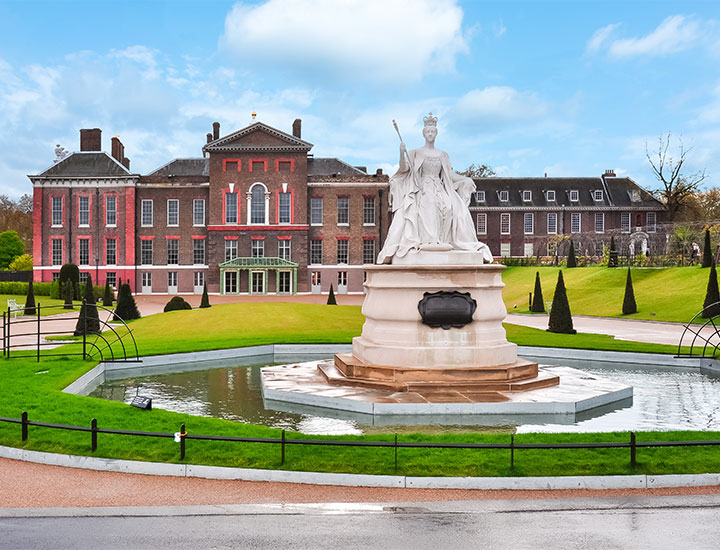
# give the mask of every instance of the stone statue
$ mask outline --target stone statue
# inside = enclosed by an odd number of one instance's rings
[[[56,144],[56,147],[54,151],[57,158],[53,161],[58,163],[61,159],[62,160],[68,156],[69,152],[63,147],[59,144]]]
[[[408,151],[401,137],[399,169],[390,179],[389,201],[394,214],[383,249],[379,253],[377,263],[391,263],[394,258],[403,258],[411,251],[444,251],[457,250],[478,252],[478,263],[491,263],[493,258],[487,246],[478,241],[469,208],[471,195],[475,190],[475,184],[471,178],[457,174],[452,168],[448,154],[434,147],[437,134],[437,118],[430,113],[424,120],[423,134],[426,144],[421,148]]]

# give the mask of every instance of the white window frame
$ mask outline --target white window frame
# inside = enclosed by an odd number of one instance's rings
[[[310,225],[317,226],[323,226],[323,197],[311,197],[310,206]]]
[[[223,284],[223,290],[225,294],[238,294],[238,271],[225,271],[224,279]]]
[[[485,191],[483,190],[478,190],[476,191],[475,192],[475,201],[476,203],[485,202]]]
[[[140,242],[140,256],[141,254],[140,263],[142,265],[153,265],[153,239],[142,239]]]
[[[342,264],[344,265],[349,264],[349,240],[339,239],[337,242],[337,264]]]
[[[556,200],[556,194],[555,190],[548,190],[546,193],[546,200],[549,202],[555,202]]]
[[[238,203],[239,197],[237,192],[233,191],[224,194],[225,208],[225,215],[224,224],[237,225],[239,220]],[[231,208],[228,206],[232,206],[235,211],[231,213]],[[234,212],[234,218],[230,215]],[[232,200],[234,197],[234,206]]]
[[[205,239],[193,239],[193,265],[205,265],[206,259],[206,248]],[[199,253],[202,253],[202,261],[197,261]]]
[[[114,238],[109,238],[105,240],[105,265],[117,265],[117,245],[118,241]],[[112,252],[112,258],[110,255]]]
[[[117,195],[105,195],[105,223],[106,227],[117,227]],[[111,223],[111,215],[113,222]],[[112,209],[110,206],[112,202]]]
[[[153,199],[141,199],[141,227],[153,227],[154,220],[153,205]]]
[[[571,212],[571,233],[576,234],[581,233],[582,229],[582,218],[581,213],[575,212]],[[577,221],[577,226],[575,225]]]
[[[374,264],[376,256],[375,239],[367,239],[363,241],[363,264]]]
[[[534,234],[534,213],[524,213],[523,222],[524,234],[529,235]]]
[[[310,243],[310,265],[321,265],[323,257],[323,239],[312,239]],[[320,260],[319,262],[313,261],[315,258],[316,260],[318,255]]]
[[[500,253],[501,257],[510,257],[511,255],[511,243],[500,243]]]
[[[193,199],[193,226],[198,227],[205,226],[205,199]],[[199,224],[198,222],[199,218],[201,220]]]
[[[569,193],[569,200],[572,202],[578,202],[579,200],[579,191],[577,190],[570,190]]]
[[[534,246],[532,242],[525,242],[524,245],[523,249],[523,253],[524,257],[533,257],[534,255]]]
[[[78,227],[90,227],[90,197],[86,195],[79,195],[78,198]],[[85,203],[85,208],[83,208],[83,203]],[[82,220],[84,216],[86,219]]]
[[[51,259],[52,265],[63,265],[63,255],[64,241],[63,239],[51,238]]]
[[[269,225],[269,208],[270,194],[264,184],[260,182],[255,182],[249,189],[246,196],[247,198],[247,219],[248,225]],[[253,221],[253,218],[259,213],[257,200],[261,200],[263,211],[262,221]],[[256,197],[256,210],[253,212],[253,193]],[[262,192],[264,196],[261,199],[259,193],[255,193],[255,188],[259,188]]]
[[[557,225],[558,217],[557,213],[553,212],[547,213],[547,234],[557,234],[557,229],[558,229]],[[551,224],[551,220],[553,220],[552,222]]]
[[[90,238],[78,238],[78,265],[85,266],[91,265],[90,262]],[[83,242],[87,246],[87,250],[83,251]],[[87,261],[83,262],[83,256],[84,252],[86,256],[85,260]]]
[[[226,239],[225,242],[225,261],[229,261],[238,257],[238,241],[235,239]]]
[[[63,223],[63,197],[59,196],[55,196],[51,198],[51,227],[62,227]]]
[[[657,219],[656,212],[646,212],[646,228],[647,232],[651,232],[652,233],[656,232],[657,224]]]
[[[593,193],[593,200],[597,202],[603,201],[604,200],[603,195],[603,190],[594,190]]]
[[[337,197],[337,226],[348,226],[350,217],[350,207],[349,205],[350,201],[349,197]],[[342,218],[345,221],[341,221]]]
[[[532,200],[532,191],[528,190],[523,190],[522,193],[522,198],[523,202],[531,202]]]
[[[291,261],[292,247],[292,243],[291,239],[278,239],[278,257],[286,260]]]
[[[167,265],[179,265],[179,239],[166,239],[167,259]],[[171,253],[172,251],[175,255],[174,261],[171,261]],[[175,249],[171,251],[171,245]]]
[[[621,221],[620,225],[621,233],[630,233],[631,229],[631,212],[621,212]]]
[[[511,235],[511,217],[510,213],[500,213],[500,235]]]
[[[179,199],[167,199],[166,210],[167,217],[166,219],[166,223],[168,227],[175,227],[179,226]],[[175,218],[174,223],[171,223],[171,204],[174,205],[174,211],[173,213]]]
[[[363,197],[363,226],[375,226],[376,216],[375,197]]]
[[[255,239],[251,241],[251,258],[261,258],[265,257],[265,253],[264,240],[262,239]]]
[[[280,192],[278,195],[278,224],[290,224],[292,220],[292,197],[290,192]],[[287,204],[283,206],[283,200],[285,197],[287,200]]]
[[[509,200],[509,191],[507,190],[503,190],[499,191],[499,201],[502,202],[508,202]]]
[[[487,235],[487,213],[478,213],[476,221],[476,230],[478,235]]]
[[[594,222],[595,229],[595,233],[599,234],[604,233],[605,225],[605,214],[601,212],[596,212]]]

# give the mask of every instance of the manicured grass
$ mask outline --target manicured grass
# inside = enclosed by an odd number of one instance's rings
[[[623,268],[590,267],[562,269],[571,310],[575,314],[688,323],[703,306],[709,271],[698,266],[671,268],[631,268],[638,313],[622,316],[622,307],[627,269]],[[557,276],[558,268],[548,267],[508,267],[503,274],[504,290],[502,295],[509,312],[529,312],[528,293],[533,291],[536,270],[540,272],[544,301],[552,302]]]
[[[53,299],[48,296],[37,296],[36,294],[35,299],[36,304],[42,306],[40,312],[41,316],[54,315],[62,313],[70,312],[73,310],[64,310],[62,307],[65,301],[57,299]],[[0,306],[5,311],[7,311],[7,299],[15,299],[18,305],[24,305],[26,301],[26,295],[16,295],[0,294]],[[75,307],[75,311],[79,311],[81,305],[81,301],[74,302]],[[59,306],[61,307],[46,308],[43,306]]]
[[[211,418],[197,417],[159,410],[143,411],[118,402],[60,393],[61,389],[95,364],[74,359],[45,359],[41,363],[25,360],[1,360],[0,367],[4,391],[0,393],[0,416],[18,418],[26,410],[31,420],[89,426],[91,418],[97,418],[99,427],[169,433],[176,432],[184,422],[188,433],[279,438],[280,430]],[[400,449],[397,474],[426,476],[586,475],[644,473],[651,474],[720,471],[720,453],[712,447],[674,448],[638,449],[638,467],[631,469],[628,449],[606,450],[518,450],[515,454],[515,471],[510,469],[509,450],[456,450]],[[394,474],[394,449],[287,446],[284,469],[379,474]],[[280,468],[280,445],[198,441],[188,440],[186,459],[188,463],[257,468]],[[19,425],[0,422],[0,444],[32,449],[91,456],[89,433],[30,427],[28,442],[21,442]],[[145,438],[99,434],[98,449],[94,456],[179,463],[179,445],[166,438]],[[513,429],[492,428],[492,433],[482,433],[476,430],[448,435],[401,434],[399,441],[498,443],[508,443]],[[582,443],[602,441],[629,441],[629,433],[601,434],[522,434],[515,437],[515,443]],[[718,439],[720,432],[643,432],[638,434],[638,441]],[[329,439],[392,441],[394,435],[333,437]],[[287,433],[289,438],[326,439],[322,437]]]

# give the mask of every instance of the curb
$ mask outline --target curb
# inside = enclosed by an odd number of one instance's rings
[[[712,486],[720,485],[720,473],[694,474],[591,476],[541,477],[421,477],[353,474],[235,468],[187,464],[174,464],[101,458],[41,452],[0,446],[0,457],[5,458],[49,465],[102,471],[138,474],[232,480],[293,483],[337,486],[435,489],[520,490],[615,489],[647,489],[658,488]]]

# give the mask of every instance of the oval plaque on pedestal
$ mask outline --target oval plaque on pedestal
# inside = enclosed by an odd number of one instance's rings
[[[453,328],[461,328],[472,322],[473,315],[477,307],[477,303],[471,296],[469,292],[462,293],[457,291],[440,291],[432,293],[426,291],[418,304],[418,308],[423,323],[433,328],[442,328],[446,330]]]

